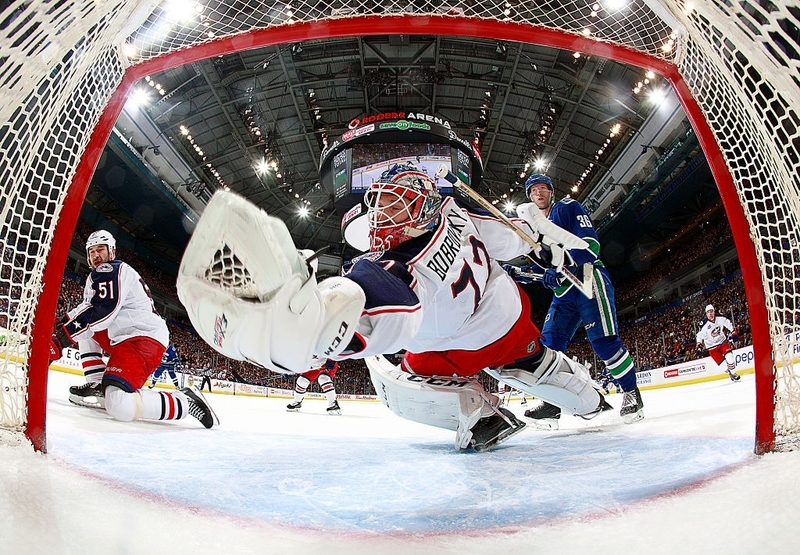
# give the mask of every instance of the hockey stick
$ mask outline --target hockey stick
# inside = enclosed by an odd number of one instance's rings
[[[444,179],[462,191],[513,231],[533,248],[538,250],[542,248],[542,245],[531,237],[511,220],[502,212],[473,189],[467,185],[451,172],[447,168],[444,164],[440,164],[437,168],[436,173],[437,176]],[[593,290],[591,278],[591,272],[585,271],[586,278],[583,283],[571,272],[567,268],[557,268],[557,271],[575,286],[583,295],[589,299],[593,299]]]

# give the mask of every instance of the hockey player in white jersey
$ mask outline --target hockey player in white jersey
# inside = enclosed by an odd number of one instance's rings
[[[338,363],[330,360],[320,364],[318,363],[316,368],[302,374],[297,377],[295,384],[294,398],[292,402],[287,405],[287,412],[296,412],[300,410],[307,390],[311,383],[317,381],[328,403],[326,411],[330,415],[341,415],[341,409],[338,403],[336,390],[333,382],[339,367]]]
[[[705,348],[718,366],[724,361],[726,365],[726,371],[732,381],[739,381],[740,377],[735,371],[735,359],[729,339],[729,334],[734,332],[735,328],[729,319],[716,313],[714,306],[710,304],[705,307],[706,316],[696,337],[697,345],[699,349]]]
[[[142,389],[148,378],[159,365],[170,339],[166,323],[156,312],[149,289],[138,273],[129,265],[116,259],[116,241],[112,234],[104,230],[91,233],[86,244],[87,260],[92,268],[86,283],[83,301],[58,322],[51,341],[51,361],[60,358],[63,348],[78,342],[84,367],[90,370],[86,374],[87,384],[70,387],[70,399],[73,403],[102,408],[116,420],[129,421],[138,419],[167,420],[181,419],[189,415],[196,418],[208,429],[214,425],[216,418],[212,410],[200,392],[189,388],[173,391],[154,391]],[[107,364],[102,368],[101,349],[109,355]]]
[[[345,266],[342,277],[328,278],[317,285],[312,268],[296,251],[285,225],[232,193],[217,193],[209,203],[185,251],[178,277],[178,293],[197,331],[212,347],[232,358],[251,361],[277,372],[301,373],[309,369],[314,357],[331,359],[364,358],[378,395],[393,412],[408,419],[456,431],[456,448],[485,451],[517,434],[525,426],[510,410],[500,407],[500,398],[484,389],[476,378],[483,369],[515,388],[554,402],[579,415],[592,415],[611,408],[596,390],[585,368],[541,344],[539,330],[531,319],[528,299],[495,260],[510,260],[531,250],[529,244],[496,218],[469,210],[452,197],[442,199],[430,177],[408,165],[398,165],[385,172],[365,193],[371,250]],[[400,367],[393,366],[381,354],[405,351]],[[536,222],[517,221],[534,238]],[[562,248],[552,243],[551,252]],[[245,275],[247,280],[227,277]]]

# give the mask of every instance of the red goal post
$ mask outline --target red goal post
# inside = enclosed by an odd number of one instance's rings
[[[534,43],[580,52],[654,70],[672,84],[697,134],[719,189],[730,222],[743,273],[753,333],[757,391],[755,452],[794,448],[800,436],[800,371],[794,368],[800,325],[795,324],[800,206],[800,81],[797,10],[745,0],[731,4],[709,0],[634,0],[617,9],[602,1],[570,0],[555,1],[477,0],[433,2],[410,0],[281,1],[183,0],[175,13],[170,0],[106,0],[31,0],[14,2],[0,14],[0,176],[3,191],[0,203],[0,334],[6,337],[0,346],[0,439],[25,435],[36,449],[46,451],[45,425],[48,346],[65,262],[90,179],[129,91],[145,76],[206,58],[268,45],[355,35],[442,34]]]

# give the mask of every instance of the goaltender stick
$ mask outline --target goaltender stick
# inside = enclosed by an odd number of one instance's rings
[[[200,336],[218,351],[233,359],[250,361],[277,372],[300,374],[310,369],[314,359],[364,358],[379,396],[394,413],[415,421],[456,431],[455,448],[486,451],[522,430],[524,425],[510,410],[500,407],[500,398],[484,389],[476,378],[483,368],[512,387],[555,403],[576,414],[589,416],[612,408],[594,387],[585,367],[542,345],[539,330],[531,319],[529,300],[496,260],[510,260],[531,251],[531,245],[498,219],[468,209],[453,197],[443,198],[430,177],[409,164],[397,164],[388,170],[365,192],[371,251],[353,260],[340,276],[316,282],[314,266],[294,246],[285,224],[232,193],[219,191],[210,201],[183,255],[177,283],[179,296]],[[513,222],[544,244],[536,254],[543,264],[557,268],[564,264],[565,248],[589,248],[584,241],[556,227],[559,242],[547,238],[553,224],[535,216]],[[389,363],[381,354],[406,351],[399,368]]]

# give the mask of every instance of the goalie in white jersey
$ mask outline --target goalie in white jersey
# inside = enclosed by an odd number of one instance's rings
[[[91,233],[86,243],[87,261],[93,269],[86,283],[83,302],[68,313],[66,317],[57,323],[51,342],[50,360],[60,359],[64,347],[78,343],[87,381],[85,385],[70,387],[70,401],[76,404],[102,408],[116,420],[129,421],[137,419],[168,420],[180,419],[190,415],[196,418],[207,428],[213,427],[215,416],[200,392],[189,388],[166,392],[142,389],[148,378],[159,365],[169,342],[168,329],[165,322],[156,312],[149,289],[139,274],[130,265],[116,259],[116,241],[112,234],[104,230]],[[107,365],[102,362],[102,350],[109,354]]]
[[[469,210],[451,197],[442,199],[430,177],[409,165],[398,165],[385,172],[365,193],[371,250],[344,267],[343,276],[326,279],[317,286],[312,269],[296,251],[284,224],[231,193],[217,193],[206,209],[185,252],[179,273],[178,292],[197,330],[215,349],[235,359],[252,361],[277,372],[300,373],[308,370],[314,356],[324,359],[365,358],[378,395],[393,412],[408,419],[456,431],[456,448],[484,451],[511,437],[525,426],[511,411],[500,407],[500,398],[484,389],[475,377],[483,368],[516,389],[551,400],[579,415],[590,416],[611,408],[593,386],[585,368],[541,344],[539,330],[531,319],[528,299],[495,260],[509,260],[531,251],[529,244],[496,218]],[[380,355],[406,350],[400,368],[392,365]],[[536,222],[516,222],[534,237]],[[229,276],[247,276],[232,281]]]
[[[706,316],[696,337],[697,345],[699,349],[706,348],[710,356],[718,366],[724,361],[726,365],[726,371],[732,381],[739,381],[740,377],[735,371],[735,357],[729,339],[729,334],[735,333],[735,328],[729,319],[716,313],[714,306],[710,304],[705,307]]]

